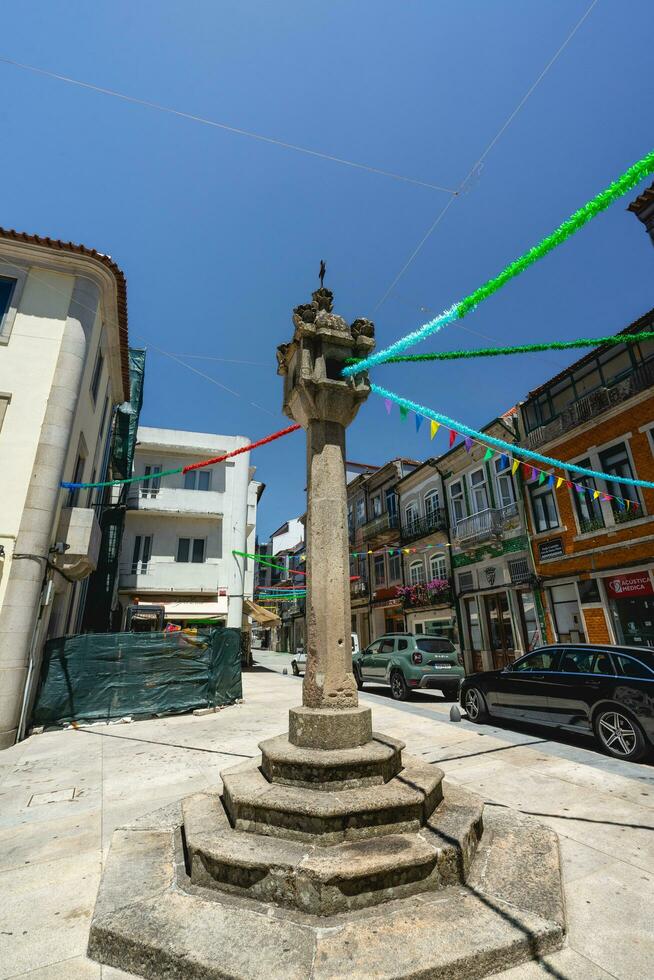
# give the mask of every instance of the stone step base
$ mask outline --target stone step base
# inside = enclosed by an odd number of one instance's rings
[[[564,939],[565,923],[557,838],[554,832],[511,811],[494,809],[486,812],[484,837],[472,863],[469,887],[459,885],[344,914],[321,918],[195,886],[186,878],[181,838],[179,808],[173,807],[139,820],[133,829],[115,831],[91,927],[88,955],[101,962],[152,980],[264,980],[281,976],[288,980],[402,980],[419,977],[435,980],[474,980],[560,949]]]
[[[260,763],[245,763],[222,772],[223,802],[233,829],[293,840],[305,840],[325,846],[376,835],[417,831],[428,819],[443,797],[441,786],[443,775],[441,770],[417,760],[405,759],[403,769],[387,783],[341,790],[319,790],[299,786],[268,782],[260,768]]]
[[[432,815],[430,827],[414,834],[392,834],[322,847],[303,841],[293,841],[231,829],[218,794],[199,794],[184,801],[183,812],[188,867],[193,884],[238,894],[320,915],[329,915],[463,882],[482,831],[482,805],[477,798],[462,790],[453,790]]]
[[[370,741],[354,748],[325,750],[300,747],[293,744],[286,734],[259,743],[262,754],[261,769],[266,778],[271,782],[317,789],[339,790],[386,783],[402,769],[401,753],[406,743],[379,733],[373,733]]]

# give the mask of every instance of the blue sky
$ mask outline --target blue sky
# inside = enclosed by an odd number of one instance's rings
[[[188,358],[190,364],[240,393],[232,395],[151,349],[148,358],[143,424],[262,437],[285,424],[274,347],[291,336],[290,309],[309,298],[323,257],[338,311],[349,319],[366,314],[376,321],[378,344],[386,345],[466,294],[541,237],[651,148],[651,56],[642,40],[652,7],[646,0],[601,0],[486,159],[468,191],[457,199],[384,303],[378,303],[448,198],[442,193],[312,157],[150,110],[0,64],[2,226],[84,243],[112,255],[127,274],[131,342],[183,355],[198,354],[256,364]],[[588,7],[591,0],[417,0],[402,4],[388,0],[276,0],[275,4],[214,0],[111,0],[23,0],[4,9],[0,55],[340,157],[453,188],[458,185]],[[423,350],[606,334],[623,327],[652,306],[654,251],[625,199],[467,318],[419,347]],[[573,359],[550,353],[492,361],[378,367],[373,376],[380,384],[475,426],[484,424]],[[268,485],[259,511],[261,537],[304,509],[304,445],[301,433],[256,452],[257,476]],[[444,434],[431,446],[424,425],[418,435],[372,395],[348,433],[348,458],[380,464],[394,455],[424,456],[447,447]]]

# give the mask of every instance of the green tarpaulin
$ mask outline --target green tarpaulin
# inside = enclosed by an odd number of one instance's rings
[[[242,696],[241,676],[240,633],[239,629],[220,627],[196,633],[130,633],[88,634],[53,639],[46,644],[40,687],[33,714],[32,724],[52,725],[75,721],[115,719],[127,716],[164,715],[231,703]]]

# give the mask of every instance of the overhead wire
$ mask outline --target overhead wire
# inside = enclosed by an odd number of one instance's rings
[[[360,163],[259,133],[230,125],[198,114],[176,109],[157,102],[134,96],[78,79],[50,70],[2,56],[0,56],[0,63],[44,76],[120,100],[181,118],[286,149],[384,177],[442,192],[453,196],[457,193],[455,189],[439,185],[431,182]]]
[[[558,59],[598,2],[598,0],[593,0],[547,64],[494,136],[456,189],[454,194],[440,211],[391,283],[373,308],[373,312],[377,311],[384,303],[399,281],[404,275],[427,241],[445,216],[455,198],[460,196],[467,183],[479,169],[487,156],[516,117],[550,69]]]

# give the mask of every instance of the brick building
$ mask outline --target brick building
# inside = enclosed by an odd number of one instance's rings
[[[540,582],[546,613],[547,639],[560,642],[609,642],[654,646],[654,492],[616,482],[572,475],[558,487],[532,480],[526,484],[527,516],[530,527],[535,570]],[[535,390],[519,408],[525,445],[543,454],[613,475],[654,481],[654,340],[646,342],[599,347]],[[621,332],[625,334],[654,330],[654,309]]]

